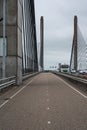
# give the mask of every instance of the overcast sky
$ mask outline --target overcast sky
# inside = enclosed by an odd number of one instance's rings
[[[52,66],[58,66],[58,62],[59,63],[69,64],[70,60],[71,50],[73,35],[73,25],[74,15],[77,15],[78,17],[78,24],[82,33],[84,37],[85,41],[87,41],[87,0],[35,0],[35,10],[36,18],[37,36],[37,41],[39,44],[40,40],[40,17],[43,16],[44,16],[44,29],[45,33],[44,42],[45,45],[44,50],[45,51],[44,53],[45,69],[49,69],[51,65]]]

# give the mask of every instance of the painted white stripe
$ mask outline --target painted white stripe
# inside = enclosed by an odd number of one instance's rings
[[[0,109],[6,104],[7,104],[9,100],[6,101],[0,105]]]
[[[51,121],[46,122],[49,124],[51,124]]]
[[[51,108],[48,107],[45,109],[49,110]]]
[[[82,96],[87,99],[87,96],[86,96],[82,93],[76,89],[72,86],[62,79],[58,77],[59,79],[69,87],[75,91]]]
[[[13,95],[9,98],[11,99],[13,98],[17,95],[24,89],[33,82],[34,79],[32,80],[27,84],[18,91]]]
[[[35,78],[33,79],[29,82],[23,87],[10,97],[11,100],[13,98],[17,95],[24,89],[33,82],[34,79],[35,81]],[[0,109],[6,104],[10,101],[8,100],[4,102],[0,105]]]

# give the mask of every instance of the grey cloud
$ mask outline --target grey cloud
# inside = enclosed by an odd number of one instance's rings
[[[36,16],[37,34],[37,39],[39,43],[40,41],[40,16],[44,15],[45,39],[44,38],[45,46],[45,67],[48,68],[50,64],[57,64],[58,62],[57,58],[58,59],[61,59],[58,61],[62,62],[69,63],[71,50],[73,35],[73,31],[74,15],[77,15],[78,17],[78,23],[81,31],[85,40],[87,40],[87,15],[87,0],[53,0],[35,0],[35,6]]]

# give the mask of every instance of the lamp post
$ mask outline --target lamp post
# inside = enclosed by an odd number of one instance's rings
[[[5,60],[6,62],[5,53],[5,49],[6,51],[5,44],[5,33],[6,29],[5,31],[6,18],[6,0],[3,0],[3,54],[2,67],[3,73],[2,71],[2,76],[4,79],[6,75],[4,74],[6,73],[5,70],[6,65]]]

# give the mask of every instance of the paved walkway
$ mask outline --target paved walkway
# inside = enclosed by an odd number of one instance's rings
[[[71,88],[74,86],[71,86],[60,78],[50,73],[41,73],[30,80],[23,86],[14,91],[12,90],[5,93],[7,94],[2,94],[0,97],[0,130],[87,130],[87,98],[86,98],[79,93],[73,89]]]

